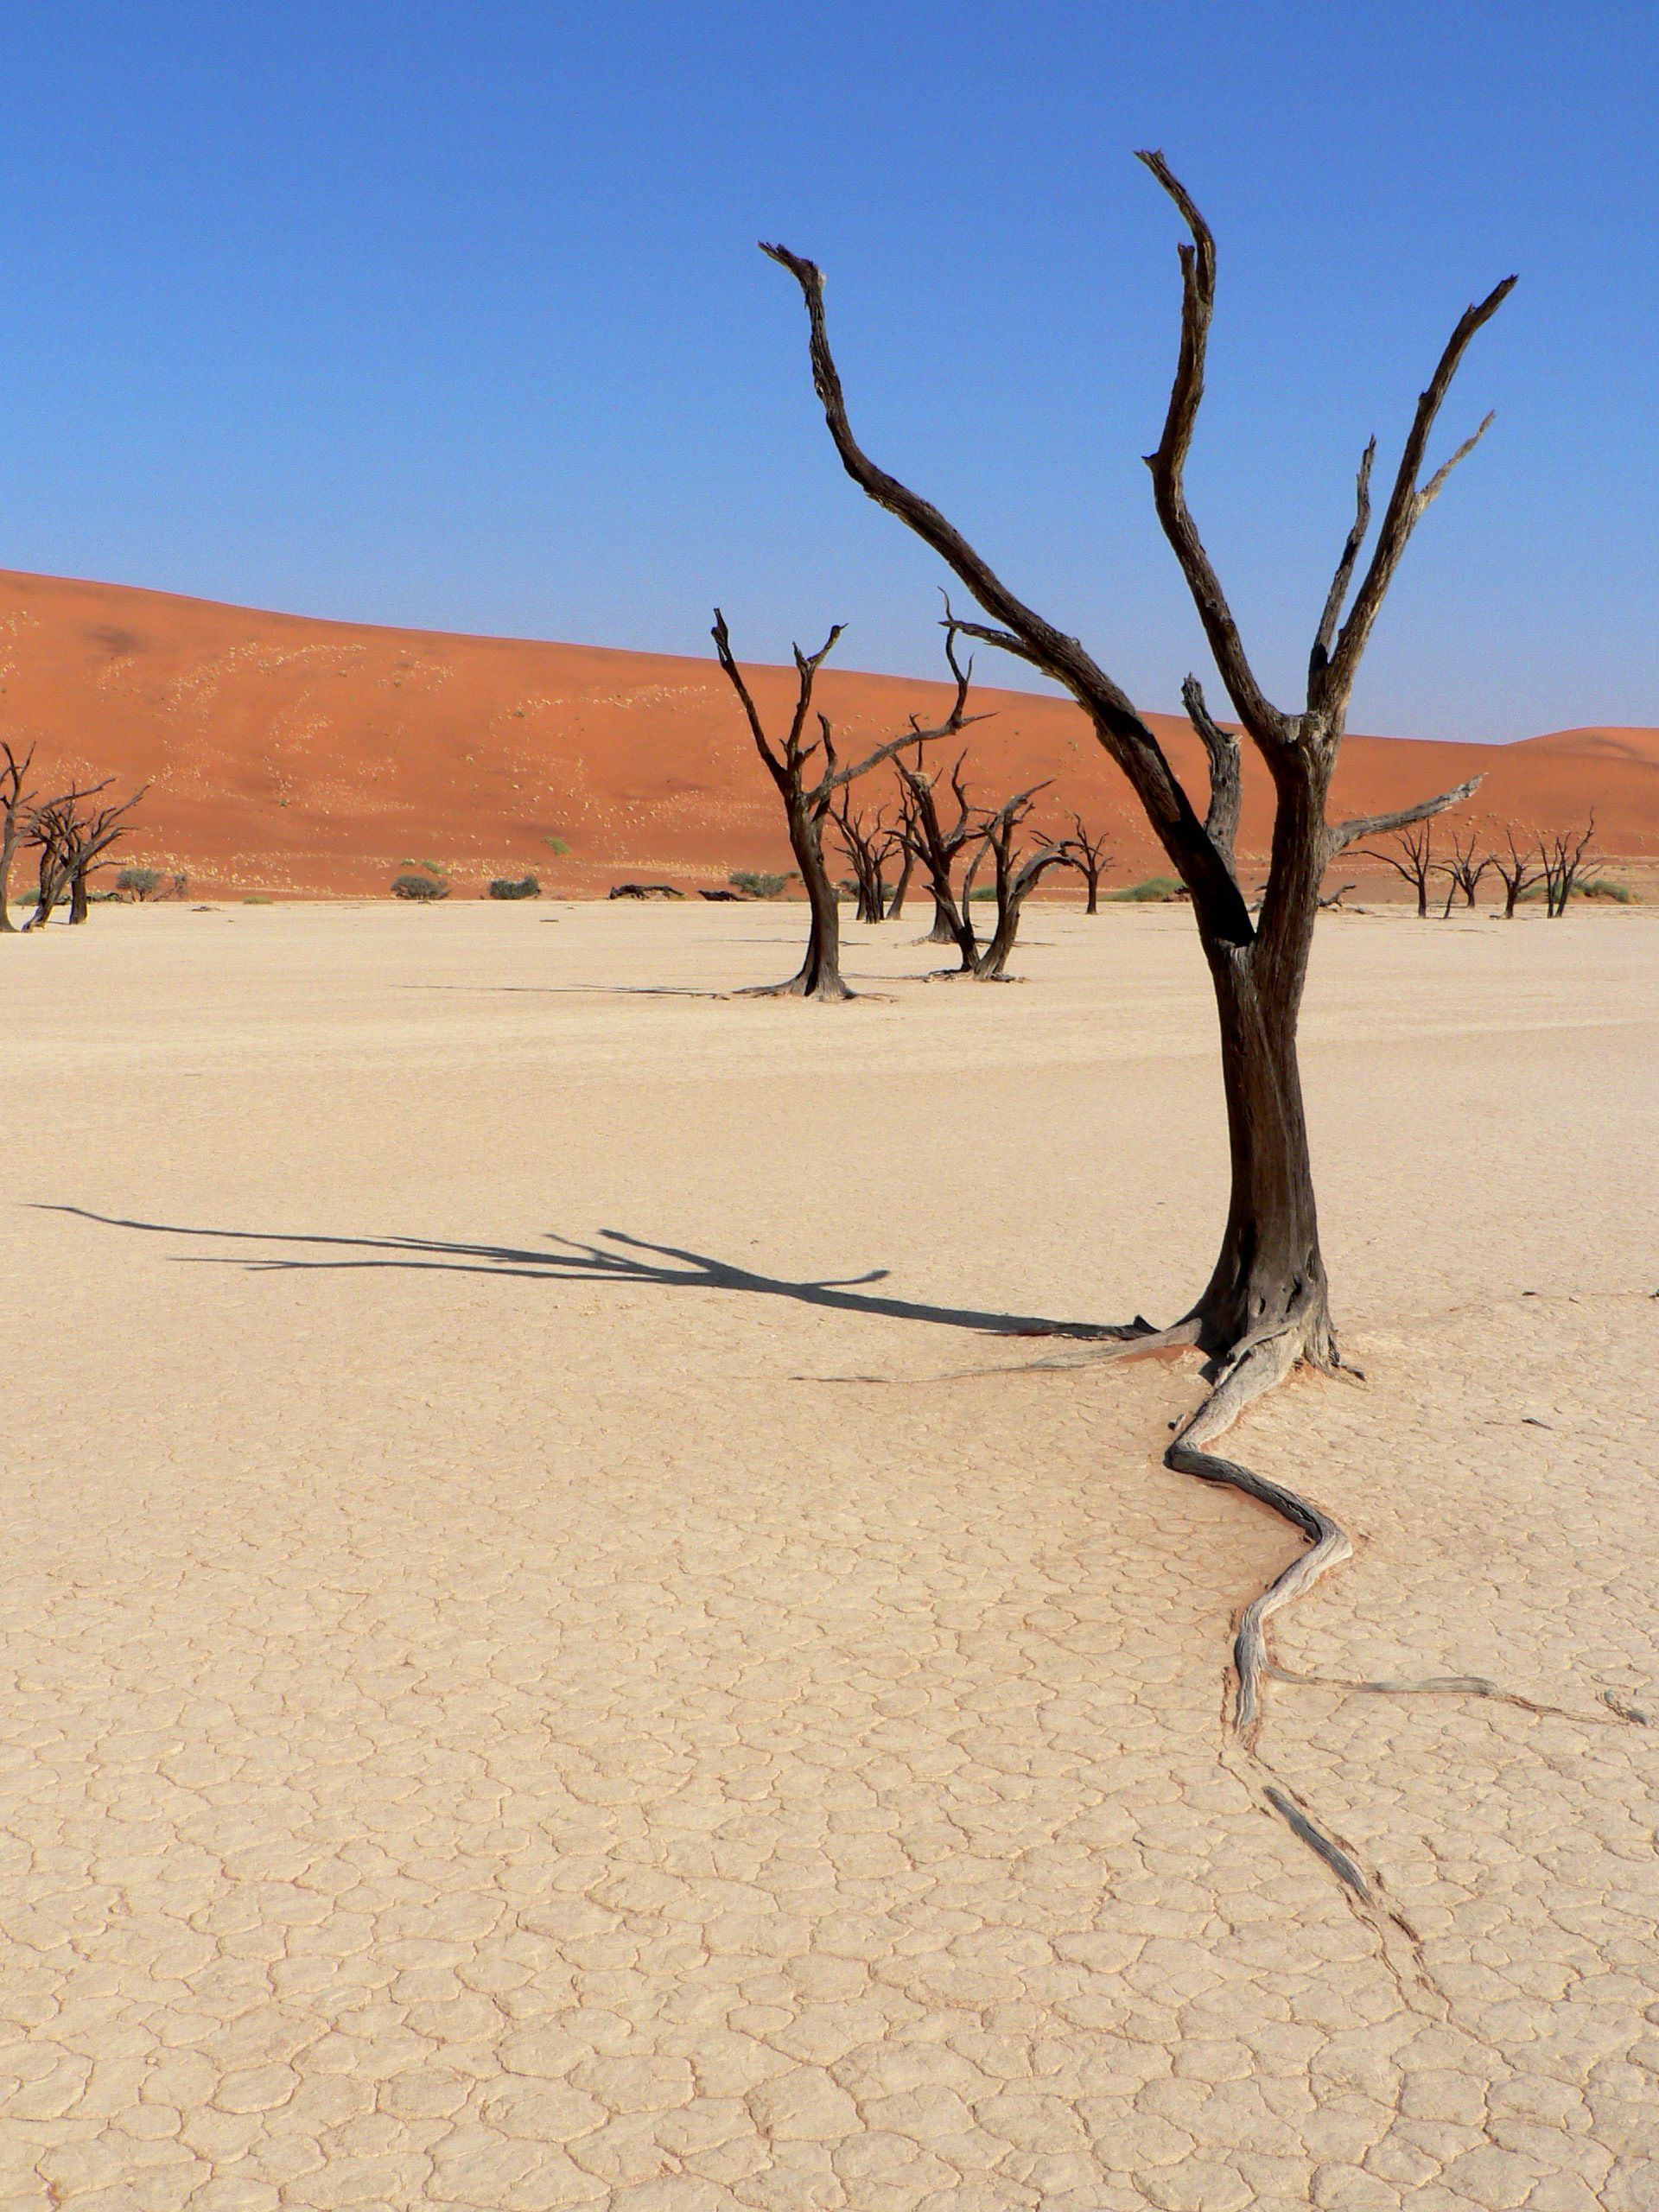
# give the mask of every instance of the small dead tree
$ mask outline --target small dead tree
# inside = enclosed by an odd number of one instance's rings
[[[957,688],[950,712],[937,728],[925,730],[912,715],[911,728],[849,766],[840,766],[829,716],[817,712],[818,738],[807,741],[817,673],[842,632],[842,625],[833,626],[822,648],[810,656],[793,647],[798,692],[789,727],[779,746],[769,739],[749,688],[732,653],[726,620],[717,607],[712,632],[720,663],[742,707],[757,749],[784,802],[791,844],[806,892],[810,916],[807,949],[799,971],[785,983],[757,987],[753,995],[796,996],[836,1003],[855,997],[839,973],[839,897],[830,878],[823,849],[824,825],[839,791],[911,744],[919,747],[938,737],[954,734],[975,719],[965,713],[972,667],[962,668],[956,655],[957,625],[946,625],[945,654]]]
[[[1415,888],[1417,918],[1427,918],[1429,883],[1441,864],[1434,859],[1432,824],[1426,823],[1402,830],[1395,839],[1394,850],[1361,847],[1361,855],[1387,863]]]
[[[899,811],[893,826],[900,863],[899,871],[892,897],[887,903],[885,919],[896,920],[902,915],[915,865],[915,855],[910,836],[910,796],[901,777],[899,780]]]
[[[70,925],[84,924],[89,911],[87,879],[96,868],[108,864],[103,856],[126,832],[125,817],[145,794],[147,784],[118,804],[92,808],[88,803],[108,787],[111,779],[105,779],[97,785],[73,790],[60,798],[34,808],[29,817],[24,841],[39,849],[41,856],[36,907],[25,929],[41,926],[67,892]]]
[[[1564,914],[1592,843],[1595,820],[1593,809],[1583,830],[1554,831],[1541,846],[1548,918],[1559,918]]]
[[[1494,851],[1491,856],[1492,866],[1504,887],[1503,918],[1514,919],[1517,904],[1543,877],[1540,850],[1536,845],[1517,846],[1513,827],[1505,829],[1507,855]]]
[[[939,811],[937,771],[932,775],[901,759],[896,764],[908,797],[901,826],[908,855],[925,872],[934,905],[935,920],[927,942],[955,944],[963,973],[973,972],[979,950],[969,898],[971,882],[964,882],[959,900],[953,887],[954,868],[963,850],[976,842],[983,825],[962,780],[965,753],[950,771],[950,789],[957,808],[954,820],[945,820]]]
[[[1065,847],[1052,838],[1028,855],[1016,853],[1014,842],[1020,824],[1028,817],[1035,792],[1047,787],[1044,783],[1017,794],[983,823],[981,854],[989,852],[993,863],[997,918],[991,939],[976,958],[971,972],[978,980],[1002,980],[1017,937],[1021,911],[1027,897],[1048,868],[1065,862]],[[964,905],[971,883],[964,884]]]
[[[10,873],[18,847],[28,842],[29,820],[38,802],[26,783],[36,749],[32,745],[20,760],[10,743],[0,741],[0,754],[3,754],[3,764],[0,766],[0,932],[16,933],[16,925],[10,918],[8,900]]]
[[[1214,238],[1192,200],[1159,153],[1142,158],[1183,219],[1181,340],[1163,432],[1149,462],[1157,516],[1180,568],[1239,723],[1270,773],[1274,811],[1270,869],[1259,918],[1253,918],[1234,871],[1239,738],[1203,717],[1212,781],[1208,817],[1200,821],[1152,727],[1079,642],[1027,605],[938,507],[874,462],[855,438],[828,336],[821,270],[780,245],[763,248],[798,281],[807,310],[813,380],[837,454],[858,487],[918,536],[957,573],[988,620],[960,626],[970,636],[1008,652],[1071,693],[1127,779],[1190,898],[1216,996],[1230,1144],[1231,1196],[1219,1252],[1209,1281],[1182,1320],[1161,1333],[1130,1324],[1117,1333],[1142,1351],[1152,1343],[1196,1344],[1211,1357],[1213,1384],[1167,1449],[1172,1469],[1236,1487],[1265,1503],[1306,1536],[1310,1545],[1243,1611],[1234,1649],[1236,1738],[1254,1748],[1267,1656],[1266,1618],[1351,1551],[1346,1534],[1314,1504],[1208,1449],[1251,1402],[1302,1363],[1327,1372],[1340,1366],[1321,1252],[1295,1037],[1324,875],[1335,856],[1358,842],[1424,821],[1471,794],[1475,780],[1388,814],[1333,823],[1325,810],[1357,669],[1413,531],[1486,423],[1423,480],[1429,437],[1468,346],[1513,288],[1508,278],[1460,317],[1418,402],[1368,563],[1356,588],[1356,569],[1370,532],[1373,440],[1358,467],[1355,513],[1314,632],[1302,703],[1283,710],[1263,691],[1187,502],[1183,477],[1203,391],[1217,270]],[[1362,1872],[1282,1796],[1262,1785],[1264,1801],[1332,1866],[1380,1923],[1383,1911]]]
[[[1080,814],[1072,815],[1073,833],[1063,840],[1060,848],[1061,864],[1074,869],[1084,876],[1087,886],[1085,912],[1090,916],[1098,912],[1098,892],[1110,849],[1105,832],[1092,836]]]
[[[1465,842],[1453,833],[1451,860],[1435,862],[1436,870],[1448,877],[1448,889],[1442,918],[1448,918],[1458,892],[1462,891],[1467,908],[1475,909],[1479,882],[1496,862],[1491,853],[1480,854],[1478,833],[1471,830]]]
[[[830,810],[853,871],[856,899],[855,920],[877,925],[886,918],[888,899],[885,871],[888,862],[901,849],[898,827],[879,810],[871,817],[852,812],[849,791],[843,789],[839,804]]]

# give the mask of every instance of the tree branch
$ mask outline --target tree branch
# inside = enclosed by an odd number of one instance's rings
[[[1371,437],[1364,450],[1357,478],[1356,518],[1346,540],[1327,597],[1310,659],[1309,682],[1310,694],[1325,668],[1351,580],[1353,569],[1369,528],[1370,517],[1370,481],[1376,449],[1376,438]]]
[[[834,442],[847,473],[872,499],[892,513],[943,557],[989,616],[1020,642],[1021,657],[1065,687],[1090,715],[1103,745],[1123,769],[1157,836],[1196,898],[1213,932],[1226,942],[1245,944],[1254,938],[1253,924],[1236,886],[1205,835],[1154,734],[1124,694],[1074,639],[1066,637],[1022,602],[937,508],[874,463],[856,442],[849,423],[842,384],[827,339],[822,270],[780,245],[763,245],[761,250],[796,277],[808,309],[814,383]]]
[[[1205,829],[1231,874],[1235,873],[1235,843],[1242,799],[1240,742],[1236,734],[1222,729],[1211,717],[1198,677],[1189,674],[1182,685],[1182,696],[1190,720],[1204,743],[1209,760],[1210,798]]]
[[[1433,817],[1468,799],[1484,779],[1478,776],[1450,790],[1403,809],[1327,825],[1325,833],[1327,861],[1359,839],[1387,834]],[[1392,861],[1389,855],[1376,855],[1372,856]]]
[[[1496,313],[1517,281],[1512,275],[1496,286],[1484,300],[1466,308],[1449,339],[1427,389],[1421,394],[1370,566],[1316,690],[1319,706],[1344,705],[1371,629],[1414,528],[1450,471],[1484,431],[1485,424],[1438,472],[1425,492],[1418,484],[1429,435],[1472,337]]]
[[[1268,701],[1255,677],[1228,602],[1187,506],[1183,473],[1203,392],[1207,341],[1215,298],[1216,255],[1212,234],[1185,188],[1171,171],[1161,152],[1141,150],[1136,155],[1177,205],[1193,241],[1179,249],[1183,283],[1181,342],[1162,438],[1156,452],[1148,457],[1159,520],[1182,569],[1213,656],[1236,709],[1258,745],[1288,743],[1292,733],[1287,718]]]

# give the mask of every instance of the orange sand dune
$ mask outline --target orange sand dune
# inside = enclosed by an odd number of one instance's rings
[[[188,874],[194,887],[325,894],[381,893],[400,866],[431,859],[467,891],[493,874],[536,869],[550,890],[581,894],[629,876],[718,883],[734,868],[786,865],[775,799],[714,661],[356,625],[256,611],[137,588],[0,571],[0,736],[38,743],[42,779],[91,772],[152,783],[126,853]],[[1595,806],[1600,849],[1622,857],[1659,857],[1659,730],[1569,730],[1503,747],[1351,737],[1338,779],[1341,811],[1375,811],[1484,772],[1472,817],[1536,830],[1579,821]],[[1077,810],[1116,837],[1115,880],[1143,875],[1160,861],[1126,786],[1069,702],[986,688],[976,703],[995,717],[971,732],[974,788],[987,798],[1049,777],[1048,819]],[[828,670],[820,693],[847,747],[872,742],[939,707],[943,689],[924,682]],[[1151,716],[1190,790],[1203,790],[1202,753],[1183,717]],[[1268,792],[1252,763],[1240,842],[1248,868],[1265,858]],[[789,671],[759,669],[753,681],[764,710],[779,712],[793,688]]]

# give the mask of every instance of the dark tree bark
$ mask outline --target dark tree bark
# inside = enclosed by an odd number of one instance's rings
[[[1395,838],[1394,850],[1361,847],[1362,855],[1389,865],[1415,889],[1417,918],[1427,919],[1429,883],[1442,864],[1434,858],[1432,827],[1426,823],[1402,829]]]
[[[1516,905],[1525,893],[1543,879],[1543,869],[1539,864],[1539,849],[1535,847],[1519,848],[1516,844],[1513,828],[1506,830],[1507,857],[1494,852],[1491,862],[1505,888],[1503,918],[1514,919]]]
[[[957,810],[955,820],[947,823],[939,814],[936,777],[901,760],[897,764],[908,798],[902,825],[908,853],[925,871],[934,905],[934,923],[926,942],[951,944],[958,950],[961,972],[972,973],[979,950],[969,902],[970,881],[964,881],[960,899],[953,888],[953,873],[962,852],[976,841],[976,814],[961,779],[965,753],[950,771],[950,783]]]
[[[818,738],[806,741],[817,673],[842,633],[842,625],[833,626],[823,645],[810,657],[794,647],[798,695],[788,730],[779,746],[768,739],[751,692],[732,653],[725,618],[717,607],[712,633],[721,665],[741,703],[754,743],[784,804],[791,845],[805,888],[810,912],[809,940],[801,969],[781,984],[758,987],[752,995],[796,996],[840,1003],[855,996],[839,973],[839,896],[830,880],[823,850],[823,829],[837,793],[882,762],[897,757],[900,748],[955,734],[975,719],[965,713],[971,670],[961,667],[955,652],[958,625],[946,623],[945,652],[956,685],[954,703],[945,720],[935,728],[923,729],[913,716],[909,728],[849,766],[840,766],[829,716],[817,713]]]
[[[1098,893],[1109,849],[1105,833],[1092,836],[1080,814],[1072,813],[1073,834],[1063,841],[1059,848],[1061,864],[1071,868],[1084,875],[1086,885],[1085,914],[1095,915],[1098,911]]]
[[[1187,506],[1183,474],[1200,401],[1217,276],[1213,237],[1190,197],[1159,154],[1141,156],[1182,214],[1192,241],[1180,248],[1183,297],[1180,350],[1162,436],[1150,462],[1157,515],[1180,566],[1236,716],[1270,772],[1276,798],[1270,871],[1259,919],[1253,921],[1232,866],[1236,741],[1204,715],[1200,730],[1212,760],[1210,820],[1200,822],[1151,727],[1084,648],[1024,603],[938,510],[869,459],[854,435],[828,337],[820,270],[780,245],[764,249],[798,279],[808,309],[814,383],[841,461],[855,482],[945,559],[990,620],[959,625],[969,635],[1007,651],[1066,688],[1090,715],[1100,743],[1124,772],[1172,865],[1189,891],[1219,1011],[1232,1162],[1230,1210],[1215,1270],[1185,1321],[1205,1350],[1236,1363],[1267,1338],[1323,1368],[1338,1363],[1319,1245],[1296,1054],[1296,1031],[1322,877],[1332,859],[1358,840],[1425,819],[1468,795],[1471,783],[1389,816],[1332,825],[1325,810],[1357,667],[1388,588],[1418,520],[1487,424],[1422,482],[1428,438],[1467,346],[1513,288],[1510,278],[1462,315],[1417,406],[1368,566],[1348,606],[1357,561],[1370,531],[1372,444],[1359,465],[1355,519],[1339,557],[1311,652],[1305,705],[1293,715],[1273,705],[1258,684],[1230,609]]]
[[[893,894],[887,904],[884,918],[893,921],[901,916],[906,899],[914,867],[914,855],[906,837],[905,824],[902,819],[895,826],[894,833],[899,842],[898,849],[900,858],[900,868]]]
[[[1548,917],[1557,919],[1563,915],[1592,845],[1594,828],[1593,810],[1583,831],[1554,832],[1541,847]]]
[[[996,919],[993,935],[976,961],[971,973],[979,980],[1002,980],[1017,937],[1021,911],[1027,897],[1049,868],[1066,862],[1065,846],[1052,839],[1031,855],[1020,855],[1014,851],[1015,833],[1028,815],[1033,793],[1046,785],[1037,785],[1014,796],[984,823],[982,853],[988,852],[994,863]]]

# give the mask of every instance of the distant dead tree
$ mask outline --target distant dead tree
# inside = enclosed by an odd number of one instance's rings
[[[855,438],[828,336],[822,271],[778,244],[763,249],[798,281],[807,309],[813,382],[840,460],[859,488],[921,538],[959,577],[988,619],[960,626],[969,636],[1006,650],[1069,691],[1090,718],[1102,747],[1122,770],[1191,900],[1216,996],[1230,1144],[1231,1194],[1218,1256],[1207,1284],[1185,1316],[1166,1332],[1133,1322],[1116,1332],[1137,1350],[1156,1343],[1196,1344],[1211,1357],[1213,1383],[1167,1450],[1171,1468],[1245,1491],[1290,1522],[1312,1545],[1244,1610],[1235,1644],[1234,1727],[1243,1745],[1254,1745],[1267,1655],[1265,1619],[1351,1551],[1348,1537],[1318,1506],[1205,1447],[1300,1361],[1328,1372],[1340,1366],[1320,1243],[1295,1040],[1323,876],[1339,852],[1432,817],[1470,794],[1474,781],[1379,817],[1331,823],[1325,810],[1356,677],[1382,603],[1418,522],[1486,424],[1423,480],[1429,437],[1467,347],[1513,287],[1509,278],[1462,315],[1418,401],[1366,568],[1355,588],[1356,568],[1370,532],[1373,441],[1357,474],[1356,511],[1312,640],[1304,702],[1288,712],[1273,704],[1259,683],[1222,586],[1188,506],[1183,476],[1201,399],[1216,285],[1216,250],[1210,227],[1160,154],[1141,156],[1183,218],[1181,339],[1169,405],[1151,466],[1154,503],[1239,722],[1269,772],[1274,814],[1269,873],[1259,920],[1253,920],[1234,870],[1239,737],[1205,719],[1211,769],[1209,816],[1198,818],[1153,728],[1079,642],[1026,604],[938,507],[873,461]],[[1357,1866],[1277,1789],[1258,1781],[1263,1802],[1338,1871],[1357,1900],[1380,1916],[1374,1890]]]
[[[893,835],[897,840],[899,870],[893,893],[887,906],[885,919],[897,920],[903,912],[915,865],[915,855],[910,835],[911,797],[901,776],[899,780],[899,792],[898,812],[893,823]]]
[[[777,747],[768,737],[753,698],[732,652],[726,619],[717,607],[712,632],[720,663],[742,707],[757,749],[784,802],[791,845],[806,891],[810,916],[807,949],[799,971],[783,984],[758,987],[754,995],[800,996],[835,1003],[855,996],[839,973],[839,897],[830,880],[823,850],[823,829],[837,792],[906,747],[957,733],[975,718],[965,713],[972,667],[962,668],[955,650],[959,625],[946,623],[945,654],[955,683],[955,702],[943,723],[925,730],[913,716],[909,728],[849,766],[840,766],[829,716],[817,712],[818,737],[807,741],[817,673],[842,634],[843,625],[833,626],[822,648],[810,656],[793,647],[798,693],[788,729]]]
[[[1491,864],[1505,888],[1503,918],[1514,919],[1517,903],[1544,877],[1537,845],[1518,846],[1512,826],[1505,830],[1507,854],[1491,853]]]
[[[1542,842],[1541,853],[1548,918],[1558,918],[1565,912],[1593,840],[1595,819],[1593,809],[1584,830],[1552,832]]]
[[[1028,855],[1015,852],[1016,832],[1028,817],[1035,793],[1047,786],[1044,783],[1016,794],[983,822],[981,855],[988,854],[993,862],[997,918],[991,938],[976,957],[970,972],[979,980],[1002,980],[1017,936],[1021,910],[1028,894],[1047,869],[1065,861],[1065,845],[1051,838]],[[972,880],[964,882],[963,912],[967,912]]]
[[[1465,841],[1452,834],[1452,858],[1434,863],[1436,869],[1448,878],[1447,895],[1442,918],[1449,918],[1457,892],[1463,892],[1467,908],[1476,907],[1478,887],[1485,874],[1495,865],[1495,856],[1490,853],[1480,854],[1478,832],[1471,830]]]
[[[839,804],[830,810],[853,871],[856,900],[855,920],[878,924],[886,918],[888,899],[885,871],[887,864],[902,848],[898,827],[878,809],[872,817],[852,811],[849,790],[843,790]]]
[[[1072,834],[1063,840],[1060,848],[1062,863],[1084,875],[1087,888],[1085,912],[1090,916],[1098,912],[1098,892],[1110,848],[1104,831],[1096,836],[1090,833],[1079,813],[1071,815]]]
[[[930,772],[899,758],[896,764],[909,801],[900,822],[907,853],[925,874],[934,904],[935,919],[928,941],[956,945],[963,973],[972,973],[979,951],[965,885],[959,900],[953,887],[954,868],[963,852],[979,841],[983,824],[962,779],[965,753],[949,772],[950,789],[956,810],[953,820],[941,816],[938,800],[938,772]]]
[[[28,823],[38,802],[27,783],[35,749],[32,745],[21,759],[9,742],[0,741],[0,754],[3,754],[3,765],[0,765],[0,932],[16,933],[16,925],[10,918],[8,901],[10,874],[16,851],[28,839]]]
[[[1402,830],[1395,838],[1394,850],[1360,847],[1360,855],[1387,863],[1415,888],[1417,918],[1427,918],[1429,883],[1440,864],[1434,859],[1432,826],[1427,823]]]
[[[72,925],[85,923],[89,909],[87,878],[95,868],[107,864],[102,857],[126,831],[125,817],[146,793],[146,785],[121,802],[95,808],[89,804],[114,780],[107,778],[96,785],[75,790],[31,810],[24,840],[41,854],[36,907],[25,928],[32,929],[43,924],[67,891],[70,904],[69,920]]]

